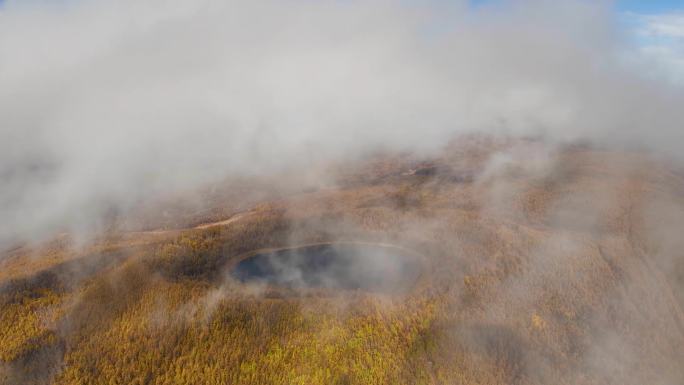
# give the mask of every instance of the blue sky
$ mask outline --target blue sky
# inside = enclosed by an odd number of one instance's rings
[[[616,4],[616,11],[628,32],[632,37],[636,50],[648,63],[655,72],[663,73],[680,84],[684,84],[684,0],[618,0]]]
[[[630,41],[632,46],[628,55],[640,61],[645,61],[654,74],[659,76],[663,75],[680,84],[684,84],[684,0],[614,0],[613,5],[617,19]],[[470,0],[470,4],[476,8],[486,4],[494,4],[502,0]]]
[[[647,14],[671,12],[676,11],[684,11],[684,0],[618,0],[616,6],[619,11],[624,12],[643,13]]]

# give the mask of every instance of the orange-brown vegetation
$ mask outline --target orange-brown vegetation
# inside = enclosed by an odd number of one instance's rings
[[[178,219],[175,231],[113,233],[75,251],[65,243],[13,250],[3,261],[0,273],[0,383],[115,384],[673,384],[684,382],[684,329],[681,243],[676,236],[666,237],[684,210],[684,178],[641,155],[573,148],[557,151],[541,168],[525,156],[542,146],[534,142],[523,142],[522,156],[513,155],[501,163],[491,162],[493,153],[521,145],[496,142],[452,148],[435,159],[401,160],[381,158],[343,172],[338,186],[252,200],[239,217],[225,222],[242,203],[215,201],[213,209]],[[420,253],[425,270],[419,281],[408,293],[397,295],[359,291],[305,290],[256,286],[231,280],[229,270],[236,258],[255,250],[335,241],[360,241],[393,244]],[[653,209],[654,201],[670,216]]]

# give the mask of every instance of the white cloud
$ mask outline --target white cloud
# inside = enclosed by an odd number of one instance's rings
[[[520,0],[473,15],[457,6],[447,12],[398,2],[328,1],[170,0],[85,0],[56,2],[7,2],[0,13],[0,242],[69,227],[87,228],[111,206],[125,208],[160,191],[188,188],[235,173],[274,172],[279,167],[322,157],[356,156],[361,151],[379,146],[416,149],[439,145],[457,132],[503,130],[514,133],[542,132],[554,138],[585,138],[642,144],[681,155],[682,91],[627,70],[616,60],[618,48],[610,8],[584,1]]]
[[[678,13],[670,13],[672,14],[648,15],[644,16],[642,33],[647,35],[671,38],[684,38],[684,14]]]
[[[663,76],[679,84],[684,84],[684,13],[670,13],[669,14],[647,15],[631,15],[636,22],[636,32],[639,38],[639,46],[638,51],[641,56],[641,60],[644,60],[649,72],[657,76]]]

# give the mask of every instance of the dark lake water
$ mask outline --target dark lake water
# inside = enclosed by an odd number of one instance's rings
[[[413,287],[421,272],[421,267],[414,255],[410,256],[396,248],[386,246],[365,244],[329,244],[303,247],[258,254],[254,255],[239,262],[232,272],[233,277],[243,282],[257,282],[294,288],[356,289],[394,293],[405,291]]]

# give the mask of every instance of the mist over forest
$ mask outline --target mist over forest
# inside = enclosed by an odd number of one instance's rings
[[[680,384],[684,382],[684,107],[684,9],[639,8],[628,1],[542,0],[292,1],[69,0],[0,0],[0,384]]]

